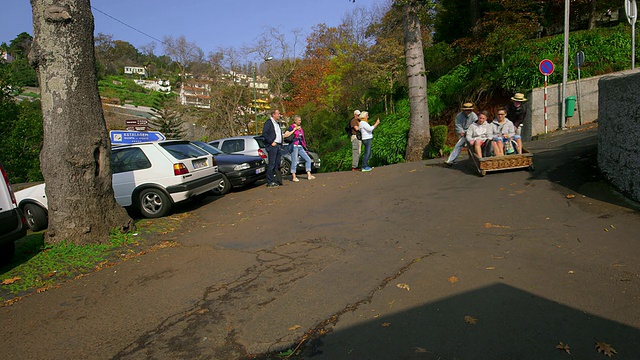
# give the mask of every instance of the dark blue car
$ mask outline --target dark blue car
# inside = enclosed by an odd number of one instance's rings
[[[259,156],[252,156],[237,154],[228,154],[202,141],[192,141],[192,143],[213,155],[216,161],[218,167],[218,171],[224,176],[218,188],[212,191],[217,195],[223,195],[229,192],[233,188],[237,188],[251,184],[266,177],[266,163],[264,159]]]

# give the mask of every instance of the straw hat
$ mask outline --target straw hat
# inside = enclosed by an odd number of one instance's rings
[[[466,110],[473,110],[474,106],[473,103],[469,102],[467,102],[463,104],[461,110],[465,111]]]
[[[516,93],[511,99],[512,101],[525,102],[528,100],[524,97],[524,94],[520,93]]]

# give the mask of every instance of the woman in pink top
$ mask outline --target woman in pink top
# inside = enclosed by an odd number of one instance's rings
[[[311,173],[311,169],[312,161],[306,151],[307,146],[305,140],[304,131],[301,126],[301,118],[299,115],[295,115],[293,124],[288,127],[287,132],[294,131],[294,138],[292,142],[292,151],[291,156],[292,162],[291,166],[292,182],[300,182],[296,175],[298,162],[298,156],[302,157],[305,161],[305,169],[307,173],[307,179],[311,180],[316,178]]]

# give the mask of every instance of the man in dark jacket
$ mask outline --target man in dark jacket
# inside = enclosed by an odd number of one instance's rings
[[[514,137],[517,144],[517,153],[520,154],[522,153],[522,147],[521,130],[525,119],[527,114],[527,110],[525,104],[524,104],[527,100],[523,93],[516,93],[511,99],[511,103],[506,106],[507,114],[507,119],[511,121],[514,125],[516,133]]]
[[[268,161],[266,173],[267,187],[276,187],[282,184],[277,182],[274,176],[276,171],[279,171],[279,165],[281,161],[281,151],[280,146],[283,140],[282,132],[279,123],[281,115],[279,110],[272,110],[270,119],[265,122],[263,127],[262,136],[264,140],[267,153]]]

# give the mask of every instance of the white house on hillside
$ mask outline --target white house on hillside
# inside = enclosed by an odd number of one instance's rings
[[[148,77],[148,73],[146,68],[145,67],[141,67],[125,66],[124,69],[124,73],[126,74],[130,74],[141,75],[147,77]]]

